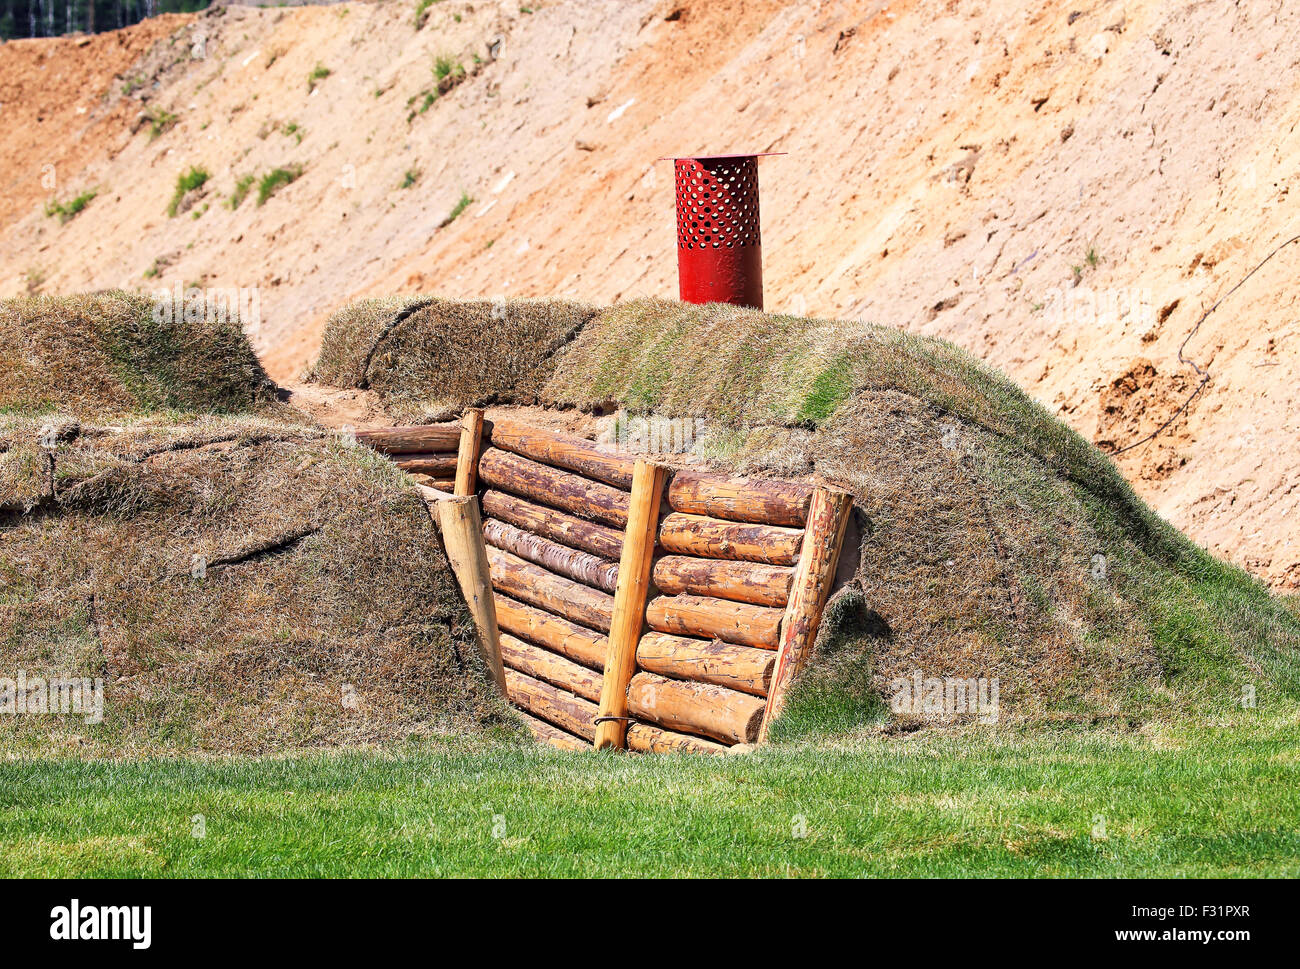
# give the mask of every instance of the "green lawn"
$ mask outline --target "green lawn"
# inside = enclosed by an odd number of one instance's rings
[[[501,743],[454,741],[441,750],[389,755],[352,753],[262,760],[16,761],[0,764],[0,876],[710,875],[1135,876],[1300,875],[1300,729],[1294,707],[1282,712],[1238,711],[1209,726],[1159,728],[1139,734],[1059,732],[850,737],[833,746],[791,744],[724,759],[562,753]],[[195,815],[203,815],[205,837],[194,837]]]

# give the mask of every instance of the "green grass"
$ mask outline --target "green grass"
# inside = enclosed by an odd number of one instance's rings
[[[169,217],[175,217],[179,212],[187,194],[200,188],[209,180],[210,174],[204,169],[200,167],[192,167],[178,176],[173,196],[167,207],[167,213]]]
[[[98,189],[91,189],[82,193],[65,203],[52,199],[46,204],[45,215],[52,217],[58,217],[61,224],[65,224],[82,211],[98,194]]]
[[[464,74],[465,71],[464,66],[451,57],[446,55],[440,55],[435,60],[433,67],[433,72],[436,79],[440,81],[455,74]]]
[[[264,175],[259,183],[257,204],[259,208],[280,189],[296,180],[302,174],[302,168],[298,166],[291,166],[287,168],[279,167]]]
[[[317,83],[325,79],[332,73],[330,69],[318,62],[308,76],[308,89],[309,93],[314,89]]]
[[[421,29],[425,23],[427,19],[429,8],[439,0],[418,0],[415,6],[414,25],[417,31]]]
[[[419,179],[421,172],[417,169],[408,169],[399,185],[399,188],[406,189],[414,186]]]
[[[460,197],[449,213],[440,224],[439,228],[446,227],[456,220],[456,219],[476,200],[463,190]]]
[[[161,108],[154,108],[145,113],[150,126],[149,140],[152,142],[176,124],[179,120],[176,114]]]
[[[253,185],[257,180],[256,175],[248,174],[239,178],[236,182],[234,190],[227,201],[227,205],[232,211],[238,209],[242,202],[247,196]]]
[[[1071,733],[918,735],[903,740],[861,735],[843,747],[775,746],[744,757],[708,758],[570,754],[498,744],[454,743],[437,753],[316,755],[292,759],[104,762],[44,760],[0,764],[0,876],[399,876],[432,875],[627,876],[1294,876],[1300,873],[1300,732],[1292,709],[1284,716],[1241,710],[1216,724],[1152,736]],[[192,836],[196,815],[202,815],[206,837]]]

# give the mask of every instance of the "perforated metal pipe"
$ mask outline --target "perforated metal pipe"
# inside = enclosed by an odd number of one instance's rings
[[[679,284],[680,300],[696,303],[718,302],[763,309],[762,263],[757,160],[761,154],[681,157],[674,158],[675,170]]]

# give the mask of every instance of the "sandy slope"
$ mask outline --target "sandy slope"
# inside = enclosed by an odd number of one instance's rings
[[[235,9],[128,30],[112,49],[136,51],[180,24],[178,33],[133,68],[107,58],[110,40],[92,41],[118,81],[97,70],[76,97],[66,83],[42,97],[41,117],[0,133],[6,229],[0,244],[0,294],[21,291],[43,275],[44,290],[185,283],[260,287],[263,324],[257,338],[273,376],[291,380],[311,357],[327,312],[357,294],[418,290],[450,295],[566,295],[593,301],[675,292],[670,166],[658,156],[692,151],[773,150],[791,153],[762,163],[768,309],[882,321],[951,338],[1006,370],[1083,433],[1113,449],[1137,440],[1171,417],[1201,379],[1177,352],[1199,316],[1300,226],[1292,190],[1300,160],[1300,9],[1277,2],[834,2],[594,0],[517,5],[445,1],[416,32],[408,3],[271,10]],[[1299,244],[1284,249],[1203,323],[1184,351],[1211,379],[1170,432],[1118,459],[1145,497],[1198,540],[1283,587],[1300,587],[1295,388],[1300,329]],[[74,40],[13,43],[0,49],[0,96],[6,108],[35,99],[50,71],[75,72],[87,50]],[[59,199],[95,184],[102,194],[67,226],[43,216],[37,143],[59,154]],[[259,209],[251,197],[235,212],[221,205],[239,176],[298,162],[306,173]],[[215,176],[190,210],[173,220],[163,213],[179,171],[201,163]],[[419,114],[439,54],[461,61],[469,78]],[[158,140],[135,125],[142,97],[180,117]],[[438,228],[464,190],[476,200],[452,225]],[[318,62],[333,72],[308,93],[307,75]],[[124,99],[122,81],[138,75],[147,83]],[[408,169],[420,172],[414,187],[399,188]],[[36,123],[55,134],[33,141]]]

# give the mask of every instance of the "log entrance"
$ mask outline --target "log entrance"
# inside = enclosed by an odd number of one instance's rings
[[[456,423],[357,432],[358,441],[387,454],[401,467],[425,476],[431,507],[446,499],[481,502],[481,555],[458,554],[485,575],[457,575],[462,589],[491,588],[491,631],[481,603],[475,617],[489,665],[536,738],[566,750],[608,745],[646,752],[722,753],[734,745],[760,743],[783,706],[790,683],[809,658],[836,569],[853,499],[844,491],[823,485],[670,468],[607,450],[593,442],[508,419],[487,420],[473,409]]]

